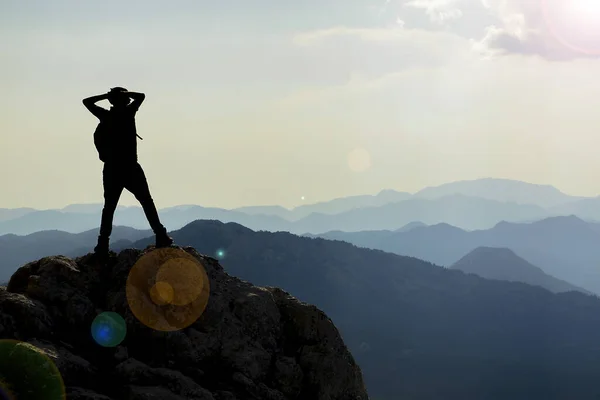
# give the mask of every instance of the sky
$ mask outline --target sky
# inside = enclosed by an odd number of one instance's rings
[[[280,205],[288,207],[356,194],[374,194],[384,189],[414,192],[422,188],[459,180],[495,177],[552,185],[569,194],[591,196],[600,195],[600,79],[600,3],[595,0],[239,0],[210,1],[206,0],[154,1],[0,0],[0,207],[59,208],[73,203],[102,203],[102,166],[92,141],[97,119],[84,108],[80,100],[118,85],[147,95],[137,117],[139,158],[158,208],[188,203],[225,208],[254,205]],[[134,196],[124,192],[120,205],[137,205]]]

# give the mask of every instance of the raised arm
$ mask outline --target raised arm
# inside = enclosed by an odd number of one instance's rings
[[[102,116],[107,110],[103,108],[96,105],[95,103],[103,100],[108,99],[108,94],[99,95],[93,96],[83,99],[83,103],[86,108],[94,115],[98,118],[101,119]]]
[[[137,111],[144,100],[145,99],[145,95],[144,93],[134,92],[128,91],[126,94],[133,100],[129,107],[131,107]]]

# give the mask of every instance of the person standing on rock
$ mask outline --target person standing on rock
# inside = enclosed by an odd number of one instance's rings
[[[137,138],[143,139],[137,134],[135,123],[135,116],[146,95],[142,93],[130,92],[126,89],[121,87],[115,87],[105,94],[89,97],[83,100],[85,107],[100,120],[94,135],[94,141],[100,156],[100,160],[104,162],[103,172],[104,204],[98,241],[94,253],[104,256],[108,255],[109,249],[109,238],[111,233],[114,214],[123,189],[130,191],[140,203],[151,227],[156,236],[156,247],[167,247],[173,244],[173,239],[167,235],[167,231],[160,221],[156,207],[150,193],[148,184],[143,169],[138,162],[137,151]],[[100,107],[94,103],[107,99],[112,106],[109,110]]]

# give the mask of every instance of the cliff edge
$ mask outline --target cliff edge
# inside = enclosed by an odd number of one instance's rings
[[[29,343],[52,360],[60,372],[68,399],[197,400],[368,400],[362,374],[332,321],[316,307],[299,301],[281,289],[270,287],[258,287],[227,274],[217,260],[199,254],[192,247],[180,248],[203,265],[209,282],[210,292],[204,313],[190,325],[180,330],[160,331],[142,324],[132,311],[127,299],[126,284],[132,268],[141,257],[155,250],[150,247],[144,250],[127,249],[112,255],[105,264],[97,262],[92,254],[73,259],[62,256],[46,257],[23,266],[13,274],[7,287],[0,287],[0,339],[11,339]],[[113,312],[122,316],[126,330],[124,340],[111,348],[98,345],[91,332],[94,320],[104,312]]]

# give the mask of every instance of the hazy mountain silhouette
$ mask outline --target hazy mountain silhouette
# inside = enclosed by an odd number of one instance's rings
[[[21,217],[32,212],[36,211],[35,209],[31,208],[16,208],[12,209],[6,208],[0,208],[0,221],[4,221]]]
[[[306,217],[314,213],[332,215],[341,213],[359,208],[379,206],[407,199],[413,196],[409,193],[392,190],[384,190],[375,195],[359,195],[333,199],[332,200],[299,206],[292,209],[288,209],[278,206],[262,206],[240,207],[233,210],[238,211],[253,215],[274,215],[292,221],[296,221]]]
[[[357,208],[382,205],[410,198],[411,194],[392,190],[384,190],[376,195],[361,195],[338,198],[328,201],[305,205],[290,209],[279,206],[252,206],[240,207],[230,210],[215,208],[208,208],[195,205],[181,205],[159,209],[159,213],[190,213],[185,218],[185,224],[199,218],[217,218],[217,215],[206,215],[206,211],[214,213],[230,211],[235,217],[241,213],[254,216],[275,216],[288,221],[295,221],[314,213],[335,214]],[[0,221],[18,218],[33,212],[38,212],[38,219],[45,214],[55,215],[57,211],[63,213],[86,214],[99,214],[104,206],[100,203],[92,203],[88,204],[72,204],[58,210],[37,210],[32,208],[12,209],[0,209]],[[128,210],[139,215],[142,209],[138,206],[119,206],[116,211],[123,211]],[[31,229],[39,229],[37,228],[22,228],[20,232],[9,232],[19,234],[26,234]],[[27,220],[20,220],[17,224],[25,224]],[[76,233],[79,228],[68,230]],[[138,226],[140,222],[136,221],[133,225]],[[127,216],[120,216],[126,219]]]
[[[239,207],[232,210],[235,211],[241,212],[245,214],[252,215],[267,215],[276,216],[286,220],[292,221],[300,218],[295,214],[293,210],[288,209],[281,206],[253,206]]]
[[[427,188],[421,190],[413,196],[423,198],[438,198],[456,194],[481,198],[498,201],[502,201],[521,204],[532,204],[547,208],[556,206],[584,198],[579,196],[571,196],[564,193],[550,185],[542,185],[523,182],[515,180],[491,178],[486,178],[482,179],[458,181]]]
[[[300,206],[290,210],[277,206],[240,207],[234,210],[255,214],[265,214],[276,215],[291,220],[296,220],[307,216],[312,213],[325,214],[337,214],[359,208],[380,206],[413,198],[437,199],[454,195],[460,195],[504,202],[537,205],[546,208],[562,205],[586,198],[579,196],[571,196],[564,193],[552,186],[535,184],[509,179],[485,178],[481,179],[452,182],[433,187],[427,187],[413,194],[388,189],[382,191],[376,195],[362,195],[339,198],[324,202]]]
[[[429,225],[444,222],[467,229],[481,229],[491,227],[501,220],[513,221],[534,220],[546,217],[548,212],[540,207],[532,205],[521,205],[458,195],[454,195],[434,200],[420,199],[410,199],[381,206],[359,208],[336,214],[313,214],[293,222],[271,215],[250,215],[237,211],[196,206],[174,207],[160,210],[161,220],[171,230],[177,229],[196,219],[213,219],[225,222],[236,222],[256,230],[285,231],[300,234],[307,233],[321,233],[333,230],[351,231],[372,230],[395,230],[417,220]],[[82,232],[99,226],[100,213],[71,213],[53,210],[33,212],[18,218],[0,222],[0,234],[14,233],[22,235],[39,231],[56,229],[72,233]],[[148,229],[148,223],[141,208],[137,207],[129,207],[115,212],[114,224],[139,229]]]
[[[576,217],[555,217],[530,224],[499,223],[492,229],[469,232],[445,223],[428,226],[417,226],[407,231],[402,228],[396,231],[380,230],[355,232],[331,231],[324,234],[306,234],[305,236],[347,241],[358,246],[382,250],[403,255],[412,256],[444,266],[449,266],[474,249],[481,246],[510,248],[518,255],[552,276],[596,293],[600,290],[600,277],[595,267],[600,261],[600,251],[597,244],[600,240],[600,224],[588,223]],[[0,267],[0,281],[21,264],[54,252],[60,252],[69,256],[79,256],[89,252],[98,228],[79,234],[70,234],[65,232],[43,233],[22,237],[12,235],[0,236],[0,251],[3,255],[3,261]],[[114,239],[119,249],[129,247],[134,241],[147,236],[148,230],[140,231],[133,229],[128,230],[126,235],[122,226]],[[34,253],[27,249],[32,242],[37,243],[36,248],[40,250]]]
[[[99,227],[91,230],[76,234],[56,230],[38,232],[24,236],[19,236],[11,234],[0,236],[0,282],[7,281],[10,276],[17,268],[26,263],[47,256],[58,254],[70,256],[83,255],[89,253],[96,243]],[[111,242],[119,246],[153,235],[151,230],[137,230],[128,227],[114,226]]]
[[[329,240],[339,240],[354,244],[360,247],[375,249],[379,249],[379,247],[382,243],[386,243],[389,238],[394,236],[395,231],[385,230],[377,230],[354,232],[346,232],[335,230],[336,231],[331,231],[321,234],[312,234],[308,233],[301,236],[312,238],[321,238]]]
[[[600,299],[576,292],[554,294],[545,289],[525,284],[490,280],[433,265],[417,259],[356,247],[344,242],[299,237],[288,233],[256,232],[234,223],[224,224],[217,221],[196,221],[171,234],[177,243],[196,247],[199,252],[219,257],[226,271],[256,285],[277,285],[301,300],[317,305],[332,318],[361,367],[372,398],[393,400],[401,398],[533,399],[593,398],[600,395],[600,387],[595,383],[600,376],[600,355],[597,351],[597,339],[600,334]],[[133,247],[144,248],[153,240],[149,238],[135,243]]]
[[[11,233],[21,235],[47,230],[59,230],[71,233],[80,233],[97,227],[100,223],[100,213],[85,212],[81,213],[65,212],[54,210],[32,212],[20,217],[5,221],[0,221],[0,235]],[[289,229],[290,222],[279,217],[267,215],[249,215],[239,212],[216,208],[208,208],[197,206],[188,206],[186,207],[173,207],[159,210],[163,222],[170,229],[177,229],[196,219],[217,219],[226,222],[236,221],[260,229],[277,231]],[[148,223],[141,207],[125,207],[115,212],[114,224],[144,230],[149,229]]]
[[[337,230],[328,232],[321,234],[316,234],[306,233],[301,236],[313,238],[323,238],[333,240],[344,240],[346,234],[348,234],[355,238],[361,238],[357,240],[361,243],[362,247],[374,248],[381,241],[391,236],[397,232],[407,232],[416,228],[424,227],[428,226],[421,222],[411,222],[396,230],[376,230],[353,232],[345,232]],[[365,244],[373,244],[371,245],[367,245]]]
[[[490,228],[500,221],[514,221],[535,220],[547,217],[547,211],[539,206],[502,202],[460,195],[454,195],[432,200],[414,198],[377,207],[367,207],[333,215],[314,214],[294,223],[292,232],[307,233],[320,233],[335,230],[347,231],[384,230],[394,230],[416,220],[420,221],[428,225],[438,224],[443,222],[469,230]]]
[[[334,199],[329,201],[296,207],[293,211],[297,219],[306,217],[314,213],[332,215],[347,212],[355,209],[369,207],[376,207],[408,199],[413,195],[409,193],[392,190],[384,190],[375,195],[360,195]]]
[[[415,222],[411,222],[396,230],[394,231],[399,232],[406,232],[418,227],[424,227],[428,225],[424,223],[419,221],[413,221]]]
[[[554,215],[576,215],[583,219],[596,221],[600,221],[600,196],[595,198],[590,198],[579,200],[577,200],[550,208],[549,212]]]
[[[304,205],[290,210],[280,206],[258,206],[242,207],[231,210],[193,205],[182,205],[159,209],[161,218],[169,229],[178,229],[197,219],[216,219],[226,222],[236,222],[257,230],[322,233],[333,230],[351,231],[372,230],[397,230],[407,224],[417,220],[429,225],[445,222],[468,230],[489,228],[502,220],[515,222],[532,221],[551,216],[575,215],[585,219],[600,220],[600,199],[569,196],[550,186],[532,184],[511,180],[490,178],[470,181],[455,182],[424,189],[414,194],[385,189],[376,195],[361,195],[334,199],[330,201]],[[58,210],[0,209],[0,234],[10,233],[23,235],[45,230],[61,230],[72,233],[76,233],[95,228],[99,223],[101,204],[73,204]],[[114,224],[141,229],[148,229],[143,211],[137,206],[125,207],[120,205],[115,216]],[[467,213],[470,208],[474,209],[475,215]]]
[[[409,193],[399,192],[392,190],[384,190],[376,195],[359,195],[333,199],[328,201],[305,205],[290,209],[275,205],[269,206],[252,206],[240,207],[230,210],[215,208],[207,208],[196,205],[180,205],[159,209],[160,213],[169,212],[202,212],[202,210],[217,210],[239,212],[249,215],[256,215],[275,216],[290,221],[295,221],[309,215],[314,212],[328,214],[335,214],[357,208],[382,205],[406,199],[413,195]],[[100,213],[103,207],[102,203],[91,203],[89,204],[73,204],[57,210],[38,210],[31,208],[9,209],[0,209],[0,221],[17,218],[32,212],[40,212],[59,211],[63,213],[88,214]],[[118,206],[117,211],[142,209],[138,206]],[[205,215],[195,217],[210,217]],[[189,223],[195,219],[184,222]]]
[[[483,278],[525,283],[542,287],[549,290],[554,293],[572,291],[578,291],[591,294],[583,289],[582,289],[544,273],[543,270],[535,266],[518,256],[511,250],[507,248],[478,247],[453,264],[450,268],[462,271],[466,273],[473,273]]]
[[[478,246],[509,247],[527,260],[553,276],[589,290],[596,292],[594,280],[588,281],[591,276],[595,276],[593,265],[597,252],[596,248],[600,235],[600,225],[587,223],[574,217],[550,219],[556,223],[545,226],[543,222],[536,224],[511,224],[501,223],[491,230],[468,232],[445,223],[428,226],[415,226],[423,223],[411,223],[397,230],[378,230],[347,233],[339,230],[317,235],[309,234],[305,236],[347,241],[357,245],[416,257],[447,267]],[[90,251],[98,231],[96,218],[90,213],[88,223],[97,227],[78,234],[53,231],[49,233],[44,231],[24,237],[12,235],[0,236],[0,248],[3,258],[0,268],[0,280],[4,279],[21,264],[54,252],[58,252],[71,256],[83,255]],[[149,230],[126,229],[122,226],[114,238],[120,248],[126,248],[134,241],[146,236]],[[172,215],[182,223],[188,209],[178,209],[162,212],[165,216]],[[376,215],[376,210],[363,209],[353,211],[359,215],[353,220],[363,220]],[[337,216],[327,216],[335,220],[325,222],[322,226],[335,225]],[[592,235],[583,241],[575,239],[582,235]],[[36,252],[28,251],[32,243],[36,243]],[[561,236],[565,239],[555,244],[554,238]],[[397,205],[383,206],[393,210],[386,213],[392,213]],[[525,229],[522,234],[514,234],[510,229],[518,231]],[[557,230],[556,234],[547,234],[548,230]],[[406,219],[414,217],[407,212]],[[124,213],[130,213],[135,210],[127,209]],[[567,224],[571,219],[575,224]],[[528,245],[533,240],[536,245]],[[541,239],[549,235],[548,240]],[[190,206],[194,211],[197,206]],[[246,216],[251,219],[257,216]],[[116,218],[119,222],[124,218]]]
[[[90,214],[99,213],[102,211],[103,205],[102,203],[90,203],[88,204],[73,204],[66,206],[59,210],[64,213],[75,213]],[[141,208],[136,206],[124,206],[118,205],[116,210],[124,210],[132,208]]]
[[[317,235],[332,239],[343,240],[362,247],[367,247],[419,258],[444,266],[449,266],[477,247],[505,247],[511,249],[520,257],[542,269],[547,274],[587,290],[600,294],[600,248],[600,231],[598,224],[584,221],[574,216],[549,218],[531,223],[512,223],[502,222],[490,229],[469,232],[447,224],[441,224],[413,229],[407,232],[395,232],[383,235],[379,232],[331,232],[325,235]]]
[[[100,224],[100,213],[78,213],[64,212],[57,210],[38,210],[26,214],[19,217],[4,221],[0,221],[0,235],[9,234],[26,235],[41,231],[58,230],[73,233],[80,233],[92,229]]]

